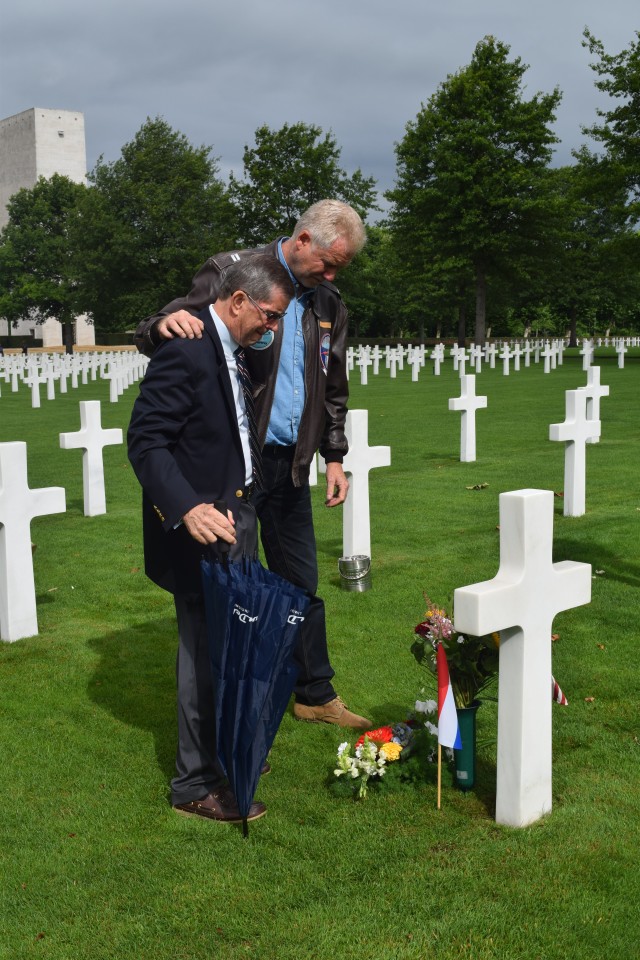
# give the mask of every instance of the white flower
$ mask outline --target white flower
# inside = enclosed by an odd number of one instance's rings
[[[421,713],[430,714],[436,712],[437,708],[437,704],[435,700],[431,700],[423,701],[417,700],[415,703],[415,711]]]
[[[339,757],[347,750],[349,746],[348,742],[344,741],[346,742],[341,743],[338,748],[338,755]]]
[[[438,734],[438,727],[428,721],[425,721],[425,726],[426,728],[432,735],[437,736]]]
[[[466,641],[466,639],[462,634],[458,635],[457,640],[458,644],[464,644]]]

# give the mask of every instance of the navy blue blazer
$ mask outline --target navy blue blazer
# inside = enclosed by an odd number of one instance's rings
[[[128,434],[128,455],[143,490],[143,535],[146,574],[157,584],[170,592],[192,594],[201,591],[200,560],[206,548],[191,537],[183,525],[176,526],[186,512],[200,503],[223,499],[231,510],[245,487],[245,466],[230,378],[221,343],[209,311],[205,309],[199,315],[205,324],[202,340],[176,338],[165,341],[158,347],[148,367],[133,408]]]

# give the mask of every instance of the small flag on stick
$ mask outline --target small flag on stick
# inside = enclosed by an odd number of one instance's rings
[[[557,682],[552,675],[552,697],[553,701],[558,703],[561,705],[568,706],[568,701],[562,690]]]
[[[441,808],[441,751],[442,745],[455,749],[462,749],[462,743],[453,693],[445,651],[441,643],[438,643],[436,652],[437,662],[438,692],[438,773],[437,796],[437,809]]]
[[[444,646],[439,642],[437,649],[438,701],[438,740],[439,744],[455,749],[461,749],[462,745],[455,703]]]

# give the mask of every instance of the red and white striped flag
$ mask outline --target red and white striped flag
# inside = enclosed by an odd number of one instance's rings
[[[552,699],[561,705],[568,706],[568,701],[562,690],[557,682],[552,675]]]

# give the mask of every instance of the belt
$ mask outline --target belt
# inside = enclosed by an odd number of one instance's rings
[[[276,459],[293,459],[296,449],[295,444],[291,445],[278,445],[268,444],[263,447],[262,454],[263,458]]]

